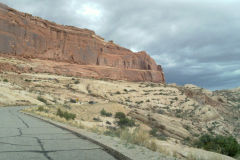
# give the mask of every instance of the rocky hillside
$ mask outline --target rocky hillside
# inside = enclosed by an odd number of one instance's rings
[[[17,11],[3,4],[0,4],[0,53],[23,57],[32,59],[35,58],[47,60],[60,61],[82,65],[77,68],[86,68],[98,75],[96,77],[101,78],[101,74],[104,73],[106,78],[113,79],[120,79],[132,81],[140,81],[165,82],[163,72],[161,66],[156,64],[154,60],[144,51],[135,53],[114,43],[111,41],[107,42],[102,38],[94,33],[93,31],[86,29],[82,29],[71,26],[67,26],[59,25],[29,14]],[[84,75],[90,77],[87,71]]]
[[[240,118],[240,95],[239,89],[215,91],[211,91],[192,85],[178,86],[174,84],[167,84],[144,82],[137,82],[102,80],[80,78],[71,76],[67,74],[68,70],[75,65],[71,65],[64,71],[67,76],[54,74],[64,72],[58,72],[59,68],[69,65],[68,63],[59,62],[51,63],[44,60],[33,60],[19,59],[8,57],[0,57],[0,64],[4,64],[8,70],[1,70],[0,75],[0,106],[9,105],[43,105],[48,108],[50,116],[56,116],[56,111],[59,107],[70,112],[76,113],[77,117],[74,123],[79,123],[88,127],[92,127],[99,130],[106,130],[110,128],[116,128],[116,119],[113,117],[105,117],[101,116],[101,110],[104,109],[113,115],[117,112],[123,112],[131,118],[135,120],[137,125],[141,126],[148,133],[154,131],[154,136],[157,140],[156,142],[160,149],[159,150],[170,155],[174,154],[178,157],[184,158],[195,155],[204,156],[202,159],[215,159],[208,157],[217,156],[211,152],[191,148],[195,140],[205,133],[212,135],[233,135],[240,143]]]
[[[131,108],[129,115],[134,118],[153,128],[157,128],[157,132],[163,137],[169,138],[175,141],[176,140],[184,144],[188,144],[199,136],[205,133],[211,134],[232,135],[240,142],[239,128],[240,130],[240,104],[239,97],[240,99],[239,91],[236,90],[232,91],[218,91],[214,92],[203,89],[193,85],[178,86],[174,85],[166,85],[150,83],[139,83],[141,84],[121,85],[112,85],[103,92],[97,89],[101,86],[95,84],[88,87],[92,94],[100,95],[112,101],[128,106]]]

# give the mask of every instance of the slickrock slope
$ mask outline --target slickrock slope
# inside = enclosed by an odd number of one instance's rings
[[[35,73],[35,68],[43,68],[38,65],[44,60],[31,61],[33,62],[20,60],[15,58],[6,58],[0,57],[0,63],[15,64],[15,68],[9,68],[9,70],[20,69],[28,66],[33,68],[33,73],[26,73],[18,74],[14,72],[0,72],[0,106],[12,105],[44,105],[45,110],[40,111],[35,107],[31,110],[40,115],[57,120],[62,120],[56,115],[58,108],[66,111],[77,114],[76,120],[68,122],[85,128],[89,128],[93,131],[102,131],[108,135],[118,135],[114,132],[118,129],[116,127],[118,119],[114,119],[116,112],[124,112],[129,118],[133,118],[138,126],[145,131],[140,134],[142,140],[149,140],[154,139],[156,145],[157,151],[169,155],[173,155],[183,159],[226,160],[233,160],[232,158],[194,148],[194,143],[202,135],[206,133],[212,135],[218,134],[227,136],[232,135],[240,143],[240,89],[215,91],[209,91],[193,85],[178,86],[174,84],[166,84],[143,82],[136,82],[101,80],[74,77],[51,74]],[[111,113],[113,117],[107,117],[101,114],[102,108]],[[129,135],[123,129],[122,139],[124,136],[131,140]],[[153,136],[145,136],[150,132]],[[132,132],[134,128],[128,128]],[[128,150],[130,145],[126,145]],[[154,134],[151,133],[155,130]]]
[[[165,82],[163,72],[161,66],[156,64],[154,60],[144,51],[135,53],[125,48],[119,46],[111,41],[107,42],[102,38],[96,35],[93,31],[86,29],[81,29],[71,26],[67,26],[59,25],[25,13],[19,12],[5,5],[0,3],[0,53],[33,59],[39,59],[65,62],[78,64],[80,65],[76,68],[84,66],[84,69],[88,68],[97,74],[96,78],[102,78],[101,74],[108,74],[108,78],[113,79],[119,79],[133,81],[140,81]]]

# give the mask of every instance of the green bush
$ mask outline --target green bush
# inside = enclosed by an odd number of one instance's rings
[[[8,82],[8,80],[6,79],[4,79],[3,82]]]
[[[37,110],[42,112],[43,110],[44,112],[44,108],[45,107],[41,106],[40,107],[39,106]]]
[[[118,112],[115,114],[115,118],[120,118],[118,119],[125,118],[126,118],[126,115],[122,112]]]
[[[153,129],[149,132],[150,134],[151,135],[155,137],[159,136],[158,135],[157,132],[159,131],[155,128],[151,128]]]
[[[202,148],[206,150],[215,152],[227,155],[233,157],[240,153],[240,146],[235,138],[231,136],[223,136],[221,135],[213,136],[206,134],[202,136],[201,136],[197,142],[195,142],[195,145],[200,148]]]
[[[31,82],[31,80],[27,79],[25,79],[25,82]]]
[[[76,114],[70,113],[66,111],[64,112],[59,108],[57,111],[57,115],[61,117],[61,118],[65,118],[66,120],[70,120],[70,119],[74,120],[76,118]]]
[[[119,119],[118,124],[119,126],[123,127],[127,126],[131,127],[135,126],[135,121],[131,119],[127,118],[121,118],[123,119]]]
[[[112,115],[113,114],[104,110],[106,109],[102,109],[101,112],[100,112],[102,116],[111,117]]]
[[[74,84],[79,84],[81,82],[79,80],[75,80]]]
[[[39,106],[37,110],[38,111],[42,112],[46,112],[47,114],[48,110],[49,109],[45,109],[43,106]]]
[[[129,126],[130,127],[135,126],[135,121],[126,117],[126,115],[122,112],[118,112],[115,114],[115,118],[118,118],[120,120],[117,122],[120,127],[124,127]]]
[[[43,98],[39,96],[38,95],[37,99],[42,102],[46,104],[47,104],[47,100],[46,100]]]
[[[57,110],[57,115],[61,117],[63,117],[63,111],[60,109]]]

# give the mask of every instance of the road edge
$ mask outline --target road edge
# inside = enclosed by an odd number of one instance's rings
[[[119,160],[133,160],[124,154],[114,149],[113,148],[102,143],[101,142],[87,136],[82,133],[81,133],[80,129],[77,128],[72,126],[69,126],[65,124],[58,122],[52,120],[44,117],[42,117],[32,113],[20,111],[22,113],[26,115],[30,116],[34,118],[36,118],[51,124],[57,127],[68,131],[76,135],[77,136],[87,140],[102,147],[104,150],[105,151],[111,155],[115,158]]]

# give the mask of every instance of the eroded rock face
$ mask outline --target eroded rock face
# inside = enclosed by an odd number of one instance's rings
[[[98,66],[115,68],[118,70],[122,70],[123,74],[121,75],[109,75],[109,77],[114,76],[118,76],[118,79],[126,79],[126,77],[135,76],[134,71],[139,72],[139,70],[146,72],[139,77],[132,78],[127,80],[142,81],[165,82],[163,72],[161,66],[157,65],[153,59],[144,51],[135,53],[125,48],[119,46],[111,41],[107,42],[102,38],[96,35],[93,31],[86,29],[81,29],[71,26],[65,26],[59,25],[25,13],[19,12],[3,4],[0,4],[0,53],[7,54],[29,58],[36,58],[74,63],[82,65]],[[130,73],[132,75],[126,75]]]

